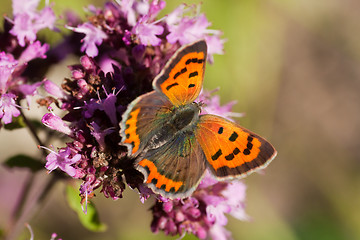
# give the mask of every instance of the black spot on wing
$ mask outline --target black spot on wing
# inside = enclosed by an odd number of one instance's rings
[[[166,89],[167,90],[169,90],[173,87],[179,85],[178,83],[174,83],[172,84],[167,86]]]
[[[240,151],[237,147],[233,150],[233,154],[236,155],[240,153]]]
[[[189,59],[184,63],[187,65],[191,63],[199,63],[199,64],[203,63],[204,59],[192,58],[193,59]]]
[[[234,154],[232,153],[226,156],[225,157],[226,160],[233,160],[234,158]]]
[[[181,73],[179,72],[177,72],[174,76],[173,78],[174,80],[179,76],[180,76]]]
[[[251,153],[249,149],[245,149],[243,152],[244,155],[249,155]]]
[[[187,68],[185,67],[182,69],[174,75],[173,79],[175,80],[177,78],[182,74],[186,72],[187,72]]]
[[[211,156],[212,160],[217,160],[222,154],[222,152],[220,148],[215,154]]]
[[[198,72],[196,71],[193,72],[189,74],[189,78],[191,78],[197,76],[198,76]]]
[[[233,142],[238,138],[238,134],[234,131],[230,137],[229,136],[229,140]]]
[[[188,88],[192,88],[196,86],[195,84],[190,84],[189,83]]]
[[[222,134],[223,132],[223,127],[220,127],[218,131],[218,134]]]
[[[253,149],[253,144],[251,142],[253,141],[253,137],[249,136],[248,135],[247,142],[248,140],[247,147],[243,152],[244,155],[249,155],[251,152],[252,147]]]

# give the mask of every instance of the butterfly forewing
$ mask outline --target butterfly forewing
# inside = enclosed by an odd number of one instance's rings
[[[226,119],[213,115],[201,115],[195,135],[204,152],[210,168],[214,175],[221,179],[229,179],[237,177],[243,177],[259,169],[266,167],[276,155],[276,151],[270,143],[263,138],[248,130]]]
[[[203,115],[199,116],[194,107],[189,107],[198,96],[202,88],[207,54],[206,42],[202,40],[180,48],[168,62],[153,82],[154,91],[143,95],[134,100],[123,115],[123,119],[120,123],[122,142],[129,147],[129,156],[135,159],[135,167],[144,174],[144,183],[156,193],[169,198],[184,198],[190,196],[198,185],[207,167],[220,180],[242,177],[267,166],[275,156],[276,152],[272,145],[264,139],[248,130],[232,122],[220,117],[212,115]]]
[[[145,183],[155,192],[169,198],[182,198],[190,196],[193,191],[195,190],[203,175],[206,167],[205,156],[200,146],[196,140],[193,134],[187,135],[183,133],[179,133],[174,136],[173,139],[157,149],[149,150],[143,158],[139,159],[137,166],[138,170],[144,174],[145,178]]]
[[[207,55],[206,41],[202,40],[189,45],[187,45],[179,49],[175,55],[170,59],[164,68],[154,80],[153,85],[156,90],[163,94],[176,106],[192,103],[198,96],[202,87]]]
[[[137,155],[137,153],[142,151],[152,137],[162,129],[164,124],[170,117],[172,104],[165,98],[155,91],[152,91],[139,97],[132,102],[123,116],[123,120],[120,124],[121,128],[120,134],[122,138],[122,142],[128,146],[130,155]]]

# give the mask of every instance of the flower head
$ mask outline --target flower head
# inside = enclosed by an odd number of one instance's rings
[[[216,91],[217,91],[217,89],[213,91],[211,91],[203,90],[200,94],[197,100],[199,102],[203,103],[204,105],[203,109],[201,114],[212,114],[221,116],[233,121],[232,117],[241,117],[244,115],[241,113],[236,113],[231,111],[232,107],[236,104],[236,101],[232,101],[224,105],[220,105],[220,99],[219,95],[216,95],[212,96],[211,94]]]
[[[22,63],[26,63],[36,58],[40,58],[45,59],[46,57],[45,53],[49,50],[49,46],[50,45],[46,44],[40,45],[42,44],[38,41],[34,41],[36,42],[32,43],[24,50],[19,58],[19,61]]]
[[[60,149],[57,154],[55,151],[51,151],[46,158],[47,161],[45,166],[49,171],[49,173],[58,168],[67,173],[70,177],[75,177],[77,172],[75,168],[72,165],[79,161],[81,159],[81,155],[79,154],[73,154],[70,148],[68,147]]]
[[[16,97],[17,96],[11,93],[10,93],[8,94],[4,94],[0,95],[0,120],[1,120],[6,124],[11,123],[13,117],[17,117],[20,115],[20,111],[18,109],[15,101]]]
[[[10,77],[11,75],[14,71],[18,64],[18,61],[14,59],[14,58],[11,54],[7,54],[4,52],[0,52],[0,94],[2,94],[6,92],[11,82],[10,81]]]
[[[42,11],[37,11],[36,9],[40,1],[38,0],[30,0],[25,3],[21,0],[13,0],[14,25],[10,32],[13,35],[17,37],[20,46],[24,47],[26,44],[26,40],[32,44],[36,39],[36,35],[38,31],[44,28],[48,28],[53,29],[56,20],[55,15],[53,11],[50,7],[45,7]]]
[[[161,42],[161,39],[157,37],[157,35],[161,35],[163,33],[164,29],[163,27],[154,23],[148,23],[146,22],[146,18],[144,18],[144,19],[138,22],[133,29],[133,33],[138,36],[139,39],[141,44],[146,45],[158,46]]]
[[[66,123],[58,116],[52,112],[46,114],[42,117],[41,122],[46,126],[54,130],[58,131],[67,135],[71,135],[72,133],[72,131]]]
[[[97,45],[100,45],[107,36],[102,30],[93,25],[89,23],[85,23],[80,25],[75,28],[69,26],[67,27],[75,32],[81,33],[85,34],[85,36],[82,41],[83,41],[83,44],[81,48],[81,51],[85,51],[88,56],[93,57],[97,56],[98,52]]]
[[[224,227],[227,223],[227,218],[224,214],[230,214],[239,219],[243,220],[247,220],[248,218],[244,210],[245,192],[246,188],[242,181],[235,181],[230,183],[226,182],[219,182],[215,179],[207,172],[197,189],[191,197],[183,200],[175,199],[176,200],[162,199],[155,204],[152,209],[153,213],[152,231],[155,232],[162,230],[168,235],[182,235],[186,233],[191,233],[201,239],[209,237],[213,239],[228,239],[230,234]]]

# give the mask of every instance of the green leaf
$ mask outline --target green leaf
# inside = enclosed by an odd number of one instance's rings
[[[26,127],[26,125],[24,121],[22,116],[18,116],[20,117],[13,118],[11,123],[4,125],[4,128],[7,130],[13,130],[22,128]]]
[[[89,230],[96,232],[102,232],[106,230],[107,226],[103,223],[100,222],[98,213],[94,205],[90,202],[88,203],[87,208],[87,214],[84,213],[81,207],[81,198],[79,195],[79,191],[69,184],[66,188],[66,195],[67,201],[71,209],[77,213],[79,219],[83,226]]]
[[[11,168],[16,168],[14,167],[23,168],[27,168],[31,170],[32,172],[36,172],[44,169],[44,163],[36,159],[26,155],[22,154],[18,154],[7,159],[3,164],[8,167]]]

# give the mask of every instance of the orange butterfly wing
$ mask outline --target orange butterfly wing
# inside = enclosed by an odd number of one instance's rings
[[[177,133],[171,140],[158,148],[148,150],[142,157],[137,159],[137,169],[145,175],[145,182],[154,192],[171,199],[178,198],[184,198],[190,196],[199,184],[202,177],[205,172],[206,166],[205,156],[199,144],[192,133]]]
[[[185,45],[177,51],[167,63],[158,76],[154,79],[153,84],[154,89],[163,94],[177,107],[181,105],[192,103],[198,96],[202,87],[207,55],[207,46],[205,41],[201,40],[189,45]]]
[[[205,154],[210,169],[214,175],[220,179],[231,179],[237,177],[244,177],[257,170],[264,168],[273,160],[277,153],[273,146],[268,141],[254,133],[228,120],[214,115],[207,114],[205,115],[201,115],[195,135]]]
[[[170,109],[172,106],[170,102],[156,91],[153,91],[142,95],[135,99],[128,107],[126,111],[123,115],[123,118],[120,124],[121,129],[120,134],[123,144],[128,146],[129,150],[129,155],[136,156],[144,150],[144,148],[152,137],[157,133],[164,130],[164,125],[168,120],[169,116],[171,119]]]

